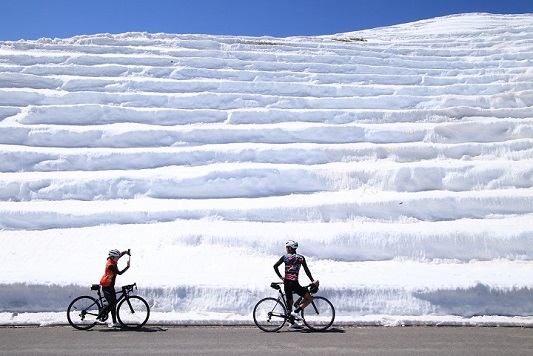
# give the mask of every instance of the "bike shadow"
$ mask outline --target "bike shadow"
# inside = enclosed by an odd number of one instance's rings
[[[147,326],[149,327],[144,326],[146,327],[136,328],[115,328],[97,329],[98,332],[143,332],[147,333],[160,332],[164,332],[168,330],[169,329],[158,326]]]
[[[342,328],[332,327],[324,331],[318,331],[305,328],[299,329],[287,329],[286,332],[305,333],[343,333],[347,332]]]

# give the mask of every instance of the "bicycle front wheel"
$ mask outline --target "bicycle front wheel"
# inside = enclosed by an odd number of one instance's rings
[[[148,320],[150,313],[150,309],[148,303],[142,298],[138,296],[128,296],[119,302],[117,306],[117,317],[120,324],[125,327],[130,328],[140,328],[145,325]]]
[[[70,304],[67,310],[67,318],[70,325],[75,328],[81,330],[86,330],[91,328],[95,326],[100,310],[100,306],[96,299],[90,296],[81,296],[74,299]]]
[[[333,324],[335,316],[335,310],[332,304],[328,299],[319,296],[315,296],[312,303],[307,306],[302,312],[302,316],[305,324],[309,329],[316,331],[323,331],[329,328]]]
[[[253,313],[254,322],[258,328],[266,332],[273,332],[277,331],[282,328],[286,321],[286,309],[284,305],[277,299],[273,298],[264,298],[258,302],[254,308]]]

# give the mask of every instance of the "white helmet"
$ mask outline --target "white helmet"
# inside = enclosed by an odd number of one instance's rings
[[[288,247],[289,247],[295,250],[298,248],[298,244],[297,242],[293,240],[290,240],[286,242],[285,246]]]
[[[120,257],[121,253],[119,250],[115,249],[111,250],[110,249],[108,256],[111,257]]]

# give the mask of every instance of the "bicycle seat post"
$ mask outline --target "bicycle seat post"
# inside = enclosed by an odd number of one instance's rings
[[[282,302],[285,307],[286,310],[288,310],[287,300],[282,288],[280,288],[279,291],[279,296],[280,294],[279,300],[280,298]]]

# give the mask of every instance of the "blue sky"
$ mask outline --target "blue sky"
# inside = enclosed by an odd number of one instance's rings
[[[533,13],[533,0],[305,0],[99,0],[0,0],[0,40],[36,39],[41,37],[56,38],[65,38],[77,35],[103,33],[118,33],[136,31],[156,33],[160,32],[186,34],[192,33],[229,35],[270,36],[280,37],[302,35],[324,35],[386,26],[453,14],[469,12],[509,13]]]

